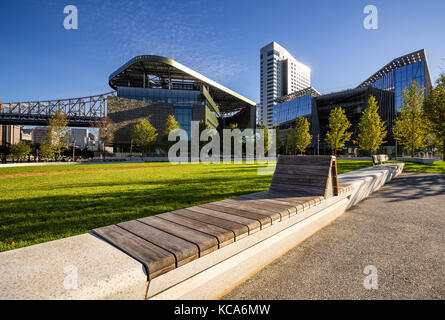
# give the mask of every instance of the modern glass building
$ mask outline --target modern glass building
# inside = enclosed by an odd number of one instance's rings
[[[291,121],[301,116],[309,116],[312,112],[312,98],[320,96],[320,93],[312,87],[309,87],[304,89],[282,97],[275,101],[280,102],[274,107],[273,116],[273,124],[282,124],[286,122]]]
[[[117,87],[117,97],[145,101],[152,103],[165,103],[173,105],[173,114],[180,127],[181,128],[187,131],[189,138],[191,135],[191,122],[193,118],[193,106],[203,106],[211,112],[211,116],[199,120],[206,120],[208,124],[216,128],[218,127],[218,122],[216,119],[221,116],[219,108],[214,108],[210,102],[202,95],[200,90],[187,90],[150,88],[120,87]]]
[[[395,97],[394,103],[396,112],[398,111],[403,102],[402,99],[403,90],[414,81],[419,87],[423,87],[427,89],[432,87],[426,56],[425,50],[423,49],[395,59],[386,65],[357,87],[365,87],[369,86],[394,93]]]
[[[375,97],[379,106],[379,113],[386,125],[388,134],[385,146],[386,152],[391,153],[394,149],[395,142],[392,136],[392,127],[398,111],[403,102],[402,95],[405,88],[415,81],[418,86],[425,88],[425,96],[432,87],[425,50],[423,49],[418,51],[396,58],[375,73],[355,88],[322,95],[304,93],[305,90],[274,100],[279,103],[274,106],[274,124],[281,129],[286,129],[295,125],[295,119],[307,112],[309,103],[307,99],[310,97],[310,114],[305,115],[311,120],[311,130],[313,137],[319,138],[320,142],[319,148],[321,153],[329,153],[329,147],[323,142],[328,128],[328,120],[330,112],[333,108],[341,106],[345,111],[352,125],[351,129],[353,133],[352,139],[346,146],[350,148],[357,147],[352,144],[358,133],[358,125],[362,112],[366,108],[368,99],[371,95]],[[312,147],[315,148],[315,142],[319,139],[313,139]]]
[[[130,60],[110,75],[108,84],[117,91],[117,96],[108,98],[107,113],[113,122],[117,130],[115,134],[115,151],[126,151],[131,143],[130,128],[138,119],[147,117],[160,134],[165,126],[165,121],[169,114],[173,114],[180,127],[188,132],[189,139],[191,135],[191,121],[204,121],[211,127],[218,129],[224,128],[226,122],[232,123],[237,122],[240,128],[255,127],[256,119],[256,103],[187,67],[169,58],[152,55],[142,55]]]

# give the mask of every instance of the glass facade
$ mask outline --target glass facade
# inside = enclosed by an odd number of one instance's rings
[[[176,120],[179,124],[180,128],[185,130],[188,134],[189,140],[191,136],[191,132],[192,110],[194,105],[207,105],[214,113],[215,118],[217,115],[212,106],[210,106],[206,98],[202,95],[200,91],[192,90],[180,90],[168,89],[148,88],[126,87],[117,87],[117,96],[122,98],[158,102],[162,102],[174,105],[174,115]],[[218,121],[213,121],[214,124],[218,125]]]
[[[148,88],[126,87],[117,87],[117,96],[123,98],[141,100],[148,100],[158,102],[172,103],[172,104],[184,102],[194,104],[200,104],[203,102],[200,91],[192,90],[183,90]]]
[[[395,70],[395,100],[396,112],[402,104],[402,100],[403,90],[413,82],[411,81],[416,81],[416,84],[420,87],[425,86],[425,64],[424,60],[419,62],[402,67]]]
[[[190,106],[185,106],[175,105],[174,110],[174,114],[175,118],[179,125],[179,127],[187,132],[189,138],[190,140],[191,135],[191,131],[192,111],[192,107]]]
[[[395,96],[395,110],[398,111],[403,102],[402,100],[403,90],[413,82],[411,81],[416,81],[416,84],[420,87],[425,85],[425,63],[423,60],[418,62],[400,67],[392,71],[375,81],[371,86],[378,89],[385,90],[389,90],[394,92]]]
[[[292,120],[305,115],[311,114],[312,108],[312,93],[304,96],[299,97],[292,100],[281,103],[274,106],[273,117],[273,123],[278,124]]]

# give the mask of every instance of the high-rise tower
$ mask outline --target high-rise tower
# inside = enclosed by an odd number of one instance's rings
[[[260,124],[264,124],[270,127],[273,123],[273,105],[277,103],[273,102],[277,98],[305,88],[310,87],[311,69],[307,66],[297,60],[284,48],[275,42],[271,43],[260,49],[260,99],[261,101],[259,113],[259,120]]]

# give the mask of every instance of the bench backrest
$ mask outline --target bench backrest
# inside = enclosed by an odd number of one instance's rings
[[[327,198],[332,196],[338,195],[338,186],[336,160],[336,156],[299,156],[279,155],[275,171],[272,180],[270,191],[275,192],[292,193],[296,194],[320,196]]]
[[[380,163],[386,161],[390,160],[389,159],[389,156],[385,154],[380,154],[382,155],[372,155],[373,162],[374,164],[376,163]]]

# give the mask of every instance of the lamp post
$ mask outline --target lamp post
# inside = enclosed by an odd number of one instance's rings
[[[130,142],[130,160],[132,157],[132,151],[133,143],[133,139],[131,139]]]
[[[395,160],[397,160],[397,140],[395,140]]]
[[[74,138],[73,145],[73,157],[72,155],[73,159],[73,162],[75,162],[75,147],[76,141]]]
[[[317,137],[317,155],[319,155],[319,148],[320,136],[318,132]]]

